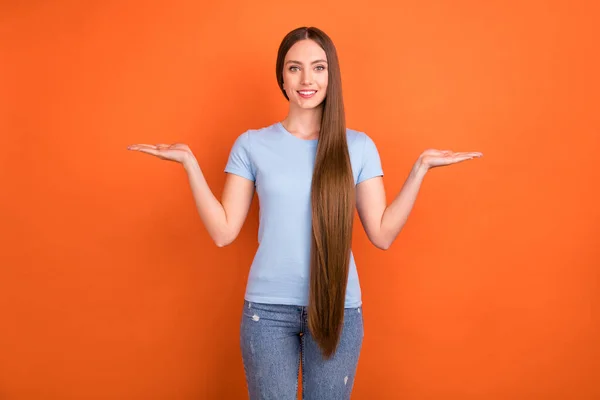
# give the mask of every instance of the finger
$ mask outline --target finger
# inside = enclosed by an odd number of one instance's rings
[[[447,157],[452,157],[458,154],[451,150],[440,150],[439,152],[439,156],[449,158]]]
[[[429,156],[445,156],[453,153],[449,150],[443,150],[429,149],[424,152],[424,155]]]
[[[156,146],[148,144],[134,144],[128,146],[128,149],[131,150],[150,149],[156,149]]]
[[[458,152],[460,153],[455,153],[454,152],[453,157],[460,157],[458,158],[466,157],[473,158],[482,156],[481,155],[481,153],[473,152]]]
[[[475,157],[464,155],[463,156],[457,157],[453,157],[452,162],[453,163],[457,163],[473,159]]]
[[[480,152],[458,152],[460,153],[455,153],[456,155],[461,156],[466,155],[464,156],[477,157],[481,157],[482,155],[482,153]]]
[[[161,157],[160,156],[161,151],[157,149],[147,148],[142,148],[140,149],[137,151]]]

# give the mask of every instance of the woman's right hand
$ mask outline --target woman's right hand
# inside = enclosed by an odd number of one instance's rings
[[[175,161],[182,164],[187,174],[192,193],[200,217],[213,241],[220,247],[228,245],[237,237],[246,218],[253,198],[255,186],[253,181],[234,174],[227,174],[221,201],[216,198],[208,185],[197,160],[188,146],[184,144],[159,144],[155,145],[143,144],[128,145],[129,150],[138,151],[152,155],[165,160]]]
[[[154,145],[144,144],[136,144],[128,146],[128,150],[138,151],[152,155],[165,160],[174,161],[183,164],[192,160],[194,156],[190,148],[185,144],[175,143],[177,144],[158,144]]]

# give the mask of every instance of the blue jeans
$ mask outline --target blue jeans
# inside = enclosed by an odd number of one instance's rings
[[[295,400],[297,396],[299,369],[300,361],[302,365],[302,386],[303,398],[307,400],[349,400],[353,386],[364,333],[363,326],[362,307],[345,309],[344,324],[339,344],[335,353],[329,360],[324,360],[319,347],[309,332],[307,318],[307,307],[298,306],[265,304],[245,301],[241,324],[241,348],[250,400]]]

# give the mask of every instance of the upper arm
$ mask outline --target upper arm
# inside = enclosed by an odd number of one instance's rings
[[[230,152],[227,164],[225,168],[226,175],[226,179],[223,191],[221,203],[224,209],[227,222],[228,235],[228,244],[236,238],[240,231],[247,216],[252,200],[255,189],[256,169],[253,159],[250,132],[248,131],[237,137]]]
[[[364,229],[370,241],[377,247],[381,247],[379,239],[383,214],[386,208],[386,198],[383,181],[383,171],[378,150],[374,142],[368,135],[364,134],[364,138],[360,168],[357,181],[356,190],[356,198],[357,210]]]
[[[227,173],[221,201],[225,213],[228,230],[228,243],[230,243],[236,238],[240,231],[248,214],[255,190],[254,182],[248,179],[232,173]]]
[[[356,203],[357,209],[361,223],[369,239],[375,246],[380,247],[379,242],[379,236],[383,214],[386,208],[386,196],[382,176],[377,176],[363,181],[356,186]]]

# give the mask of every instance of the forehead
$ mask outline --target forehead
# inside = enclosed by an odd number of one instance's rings
[[[306,62],[310,62],[314,60],[321,59],[327,60],[325,51],[315,42],[309,39],[305,39],[297,42],[291,47],[286,55],[285,60],[293,60]]]

